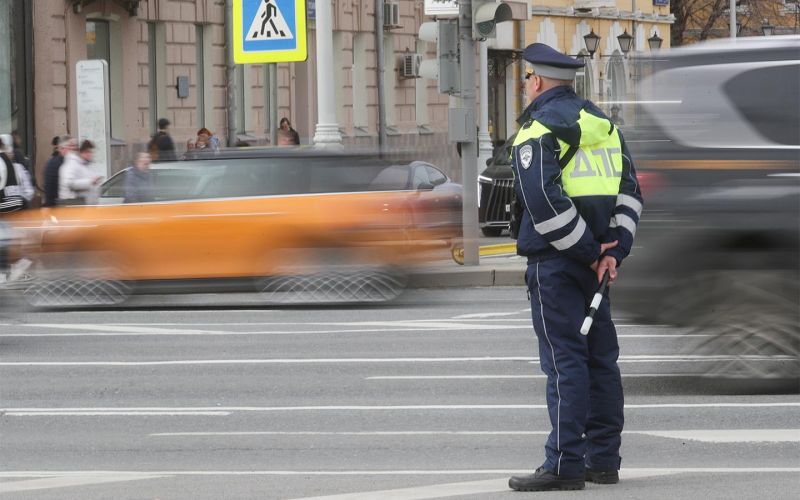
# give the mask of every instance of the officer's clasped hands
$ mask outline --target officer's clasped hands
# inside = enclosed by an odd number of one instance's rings
[[[598,282],[601,282],[605,271],[608,270],[609,274],[609,278],[608,285],[610,286],[615,280],[617,276],[616,265],[617,267],[617,262],[615,258],[611,256],[604,256],[605,252],[609,249],[616,247],[619,241],[615,241],[601,244],[600,259],[592,264],[591,267],[597,274]]]

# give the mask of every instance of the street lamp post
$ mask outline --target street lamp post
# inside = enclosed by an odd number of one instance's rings
[[[594,33],[593,28],[590,33],[584,36],[585,45],[588,53],[591,59],[593,56],[596,51],[600,41],[601,37],[600,37]]]
[[[651,51],[656,51],[660,49],[662,45],[663,39],[659,37],[657,33],[654,33],[651,37],[647,39],[648,45]]]
[[[633,38],[630,34],[629,35],[626,28],[624,33],[618,36],[617,37],[620,48],[624,55],[626,57],[632,46]]]

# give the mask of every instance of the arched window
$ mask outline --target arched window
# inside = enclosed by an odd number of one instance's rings
[[[606,66],[607,84],[605,99],[600,99],[607,101],[621,101],[625,99],[626,93],[626,73],[623,56],[617,49],[611,56]],[[610,109],[610,105],[606,105],[606,109]]]
[[[585,65],[583,68],[579,68],[576,73],[575,82],[575,88],[576,94],[586,99],[592,99],[593,93],[593,71],[592,62],[587,51],[583,49],[576,55],[584,61]]]

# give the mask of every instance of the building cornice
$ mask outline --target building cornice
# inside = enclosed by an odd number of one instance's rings
[[[547,16],[589,19],[624,20],[630,20],[666,24],[672,24],[676,21],[674,14],[662,15],[657,13],[645,14],[640,11],[625,11],[614,8],[594,8],[588,11],[578,11],[571,7],[531,6],[531,16]]]

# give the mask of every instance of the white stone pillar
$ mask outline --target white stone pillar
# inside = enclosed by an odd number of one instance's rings
[[[487,42],[484,41],[479,43],[480,65],[480,98],[479,121],[479,132],[478,139],[479,143],[478,164],[478,173],[482,172],[486,165],[486,161],[492,157],[493,149],[491,138],[489,134],[488,125],[489,106],[488,105],[488,53]]]
[[[316,4],[316,50],[317,88],[317,99],[318,119],[313,140],[316,145],[341,145],[342,139],[336,119],[336,110],[335,106],[333,36],[332,25],[332,0],[318,0]]]

